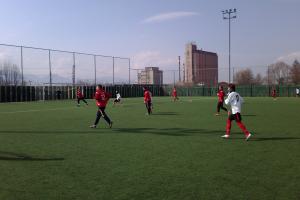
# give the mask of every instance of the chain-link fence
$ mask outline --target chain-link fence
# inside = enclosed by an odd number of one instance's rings
[[[49,100],[76,99],[76,87],[70,86],[11,86],[0,86],[0,102],[17,102],[30,101]],[[300,85],[298,86],[282,85],[260,85],[262,86],[254,85],[248,85],[246,86],[237,86],[236,90],[243,96],[248,97],[266,97],[271,96],[273,90],[275,89],[278,96],[281,97],[296,97],[296,88],[300,89]],[[122,97],[143,97],[143,88],[145,85],[108,85],[104,87],[106,90],[114,95],[116,91],[120,92]],[[177,92],[178,96],[216,96],[218,87],[207,87],[199,86],[189,87],[177,86]],[[171,96],[173,88],[173,86],[167,85],[146,85],[151,92],[153,96]],[[87,99],[93,99],[95,91],[95,86],[80,86],[82,92]]]
[[[113,84],[117,83],[130,84],[130,59],[116,56],[109,56],[85,53],[60,50],[39,48],[5,44],[0,44],[0,85],[17,85],[28,86],[32,85],[36,86],[49,85],[62,85],[67,84],[78,85],[94,85],[98,83]]]

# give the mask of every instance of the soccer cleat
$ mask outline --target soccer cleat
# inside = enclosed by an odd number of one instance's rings
[[[90,128],[96,128],[96,125],[91,125]]]
[[[250,132],[246,137],[245,141],[246,139],[246,141],[249,140],[250,137],[252,136]]]
[[[216,113],[215,116],[220,116],[220,113]]]
[[[230,135],[226,134],[222,136],[221,137],[225,139],[230,137],[228,136]]]
[[[109,125],[109,128],[112,128],[113,122],[111,121]]]

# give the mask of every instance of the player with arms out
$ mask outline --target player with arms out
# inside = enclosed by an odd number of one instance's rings
[[[77,106],[80,106],[80,102],[81,100],[87,105],[88,105],[87,101],[85,99],[83,94],[80,89],[80,87],[77,87]]]
[[[221,137],[225,138],[229,138],[230,135],[231,125],[232,120],[235,120],[237,124],[244,133],[245,135],[246,140],[247,140],[251,137],[251,133],[247,130],[245,126],[242,122],[241,113],[241,109],[243,102],[243,98],[238,94],[240,93],[235,92],[235,85],[233,84],[229,84],[228,89],[229,93],[227,99],[225,100],[225,104],[228,105],[232,106],[231,107],[232,112],[230,114],[230,110],[228,113],[228,117],[226,127],[226,134]]]
[[[96,119],[93,125],[90,126],[90,128],[96,128],[97,124],[98,124],[101,117],[103,117],[108,124],[111,129],[113,123],[110,119],[105,112],[105,110],[107,103],[109,100],[111,96],[111,94],[106,92],[102,86],[100,85],[99,84],[96,88],[95,98],[97,107],[98,107],[97,116],[96,114]]]
[[[174,103],[176,100],[180,100],[179,99],[177,95],[177,91],[175,86],[172,91],[172,95]]]
[[[144,103],[147,109],[147,113],[145,113],[149,115],[152,114],[152,100],[150,91],[147,89],[149,88],[143,87],[144,95]]]
[[[113,103],[114,106],[116,103],[121,103],[121,96],[119,92],[117,90],[116,92],[116,98]]]
[[[218,97],[217,112],[215,115],[218,116],[220,115],[220,109],[222,109],[227,112],[227,109],[223,106],[225,93],[224,94],[223,88],[224,87],[220,85],[219,88],[217,95]]]

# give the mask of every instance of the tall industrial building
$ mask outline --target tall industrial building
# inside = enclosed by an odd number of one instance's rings
[[[185,65],[184,78],[185,82],[189,83],[205,85],[209,86],[216,85],[218,82],[218,57],[216,53],[204,51],[202,50],[198,50],[196,44],[190,43],[186,45],[185,56]]]
[[[159,70],[159,68],[157,67],[146,67],[144,71],[143,69],[139,74],[138,72],[138,83],[141,84],[155,84],[159,85],[163,84],[163,71]]]

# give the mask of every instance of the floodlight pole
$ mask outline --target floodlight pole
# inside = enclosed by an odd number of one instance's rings
[[[231,19],[233,19],[237,17],[236,15],[236,11],[238,11],[234,8],[235,9],[224,10],[222,11],[223,17],[223,19],[226,20],[228,19],[229,23],[229,84],[231,81]]]

